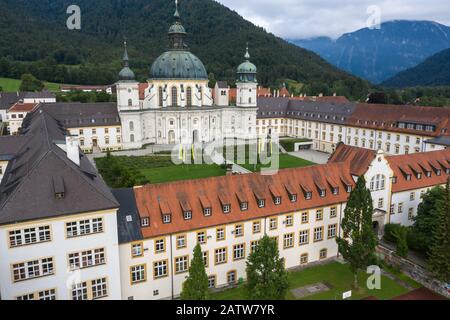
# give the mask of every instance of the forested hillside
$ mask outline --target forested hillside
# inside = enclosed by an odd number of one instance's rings
[[[170,0],[76,0],[81,9],[82,29],[76,32],[66,29],[67,7],[74,2],[70,0],[1,0],[0,21],[0,77],[18,78],[25,73],[30,73],[42,80],[56,82],[76,84],[107,84],[115,82],[121,63],[123,37],[127,37],[132,67],[141,81],[147,79],[149,68],[154,59],[165,50],[167,43],[166,32],[173,21],[174,3]],[[330,65],[315,54],[290,44],[243,19],[236,13],[212,0],[181,0],[180,9],[183,23],[189,33],[188,42],[192,51],[204,62],[209,72],[217,79],[223,79],[233,83],[237,66],[243,59],[245,44],[249,40],[252,60],[259,68],[258,79],[261,85],[278,85],[284,79],[292,79],[304,85],[303,92],[309,94],[330,94],[334,92],[357,100],[366,96],[369,84]]]

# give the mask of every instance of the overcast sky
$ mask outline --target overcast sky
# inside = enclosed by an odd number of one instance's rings
[[[300,39],[318,36],[327,36],[336,38],[344,33],[354,31],[367,26],[367,21],[371,23],[376,20],[376,11],[380,12],[381,22],[398,19],[419,20],[432,20],[450,26],[450,0],[216,0],[219,2],[236,11],[246,19],[283,38]]]

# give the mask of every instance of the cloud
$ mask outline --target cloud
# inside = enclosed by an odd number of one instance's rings
[[[450,0],[445,0],[216,0],[219,2],[236,11],[246,19],[283,38],[300,39],[321,36],[336,38],[345,33],[367,27],[367,22],[372,20],[375,11],[371,10],[368,14],[368,8],[379,9],[381,22],[393,20],[431,20],[450,26]]]

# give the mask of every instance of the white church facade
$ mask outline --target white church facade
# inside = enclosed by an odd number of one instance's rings
[[[139,84],[135,79],[135,75],[129,67],[128,53],[125,47],[124,59],[124,67],[119,74],[119,80],[116,85],[117,89],[117,104],[122,126],[123,149],[131,149],[140,148],[147,144],[204,143],[227,137],[234,137],[244,135],[248,138],[253,138],[256,133],[257,95],[256,67],[249,61],[250,57],[248,50],[245,56],[246,61],[238,67],[237,95],[238,95],[236,106],[228,104],[215,105],[212,92],[208,85],[208,76],[205,68],[200,59],[191,53],[184,41],[186,32],[180,21],[178,10],[174,13],[176,21],[169,29],[169,49],[156,59],[151,68],[148,86],[145,90],[143,99],[140,99]]]

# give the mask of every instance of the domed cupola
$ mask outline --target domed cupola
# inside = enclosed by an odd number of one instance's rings
[[[178,10],[178,4],[176,0],[175,22],[169,29],[168,33],[169,41],[169,50],[164,53],[155,60],[150,70],[150,80],[161,80],[165,79],[170,80],[208,80],[206,69],[201,60],[190,52],[188,47],[184,41],[187,34],[184,27],[181,23],[181,19]]]
[[[249,50],[247,44],[246,53],[244,57],[246,61],[239,65],[238,70],[237,68],[238,80],[240,82],[256,82],[256,77],[257,69],[255,65],[249,61],[250,57]]]
[[[124,47],[125,47],[124,51],[123,62],[124,67],[123,68],[119,73],[119,81],[135,81],[135,75],[133,71],[129,68],[129,59],[127,51],[127,45],[125,41],[124,43]]]

